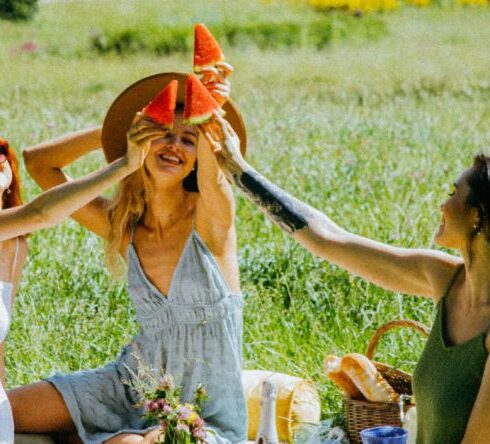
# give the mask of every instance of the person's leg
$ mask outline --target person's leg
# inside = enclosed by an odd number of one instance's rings
[[[116,436],[106,441],[105,440],[105,444],[142,444],[144,441],[144,437],[140,435],[132,434],[123,434]]]
[[[19,433],[51,433],[55,432],[76,433],[76,429],[65,403],[62,397],[56,388],[50,383],[45,381],[24,386],[8,391],[7,395],[9,399],[14,417],[15,431]]]

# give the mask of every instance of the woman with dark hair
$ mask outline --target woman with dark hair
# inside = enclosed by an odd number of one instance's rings
[[[0,443],[13,443],[13,426],[11,410],[4,390],[5,382],[5,373],[3,355],[3,342],[9,329],[11,308],[15,291],[19,284],[21,273],[27,254],[26,234],[38,229],[46,228],[54,225],[93,199],[120,180],[140,167],[149,148],[150,138],[142,139],[125,155],[93,174],[67,184],[55,188],[41,195],[26,205],[22,205],[20,190],[20,179],[16,154],[6,140],[0,138],[0,224],[0,375],[1,379],[0,390]]]
[[[441,205],[442,221],[434,240],[441,246],[460,250],[460,257],[434,250],[400,248],[374,241],[351,233],[337,225],[324,214],[291,196],[270,182],[250,166],[240,154],[240,143],[233,130],[221,117],[215,116],[223,137],[216,140],[210,133],[206,134],[224,170],[245,195],[282,229],[311,252],[355,274],[388,290],[431,298],[437,305],[437,315],[428,341],[414,373],[414,390],[418,414],[417,444],[489,443],[490,429],[490,363],[488,356],[490,343],[490,158],[482,155],[476,157],[472,166],[459,177],[448,200]]]

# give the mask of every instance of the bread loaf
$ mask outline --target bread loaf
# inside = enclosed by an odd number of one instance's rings
[[[324,361],[324,367],[327,377],[334,382],[334,384],[344,392],[349,398],[359,400],[364,400],[365,398],[356,386],[349,377],[342,371],[341,366],[341,359],[334,355],[328,355]]]
[[[341,360],[340,368],[352,381],[368,401],[379,402],[393,402],[398,400],[398,395],[372,363],[366,356],[356,353],[352,353],[344,356]]]

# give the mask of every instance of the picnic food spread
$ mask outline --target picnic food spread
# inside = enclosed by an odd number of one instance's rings
[[[352,353],[344,356],[341,361],[341,369],[351,380],[368,401],[379,402],[393,402],[398,400],[398,395],[372,363],[366,356],[356,353]]]
[[[177,96],[178,84],[178,80],[172,80],[142,111],[143,114],[161,125],[166,129],[172,129],[174,122],[174,116]]]
[[[364,397],[357,387],[348,375],[342,370],[341,365],[341,359],[334,355],[329,355],[325,358],[324,365],[325,371],[327,375],[335,384],[338,387],[348,396],[353,399],[364,399]]]

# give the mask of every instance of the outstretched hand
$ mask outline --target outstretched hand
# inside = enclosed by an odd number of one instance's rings
[[[166,136],[167,132],[161,125],[147,118],[140,112],[137,112],[135,117],[127,133],[127,158],[129,167],[133,170],[136,170],[142,167],[150,148],[151,142],[155,139]]]
[[[243,160],[240,149],[240,140],[233,128],[226,119],[225,119],[216,112],[213,115],[213,120],[209,123],[201,126],[201,130],[210,145],[220,164],[225,170],[229,170],[232,163]]]

